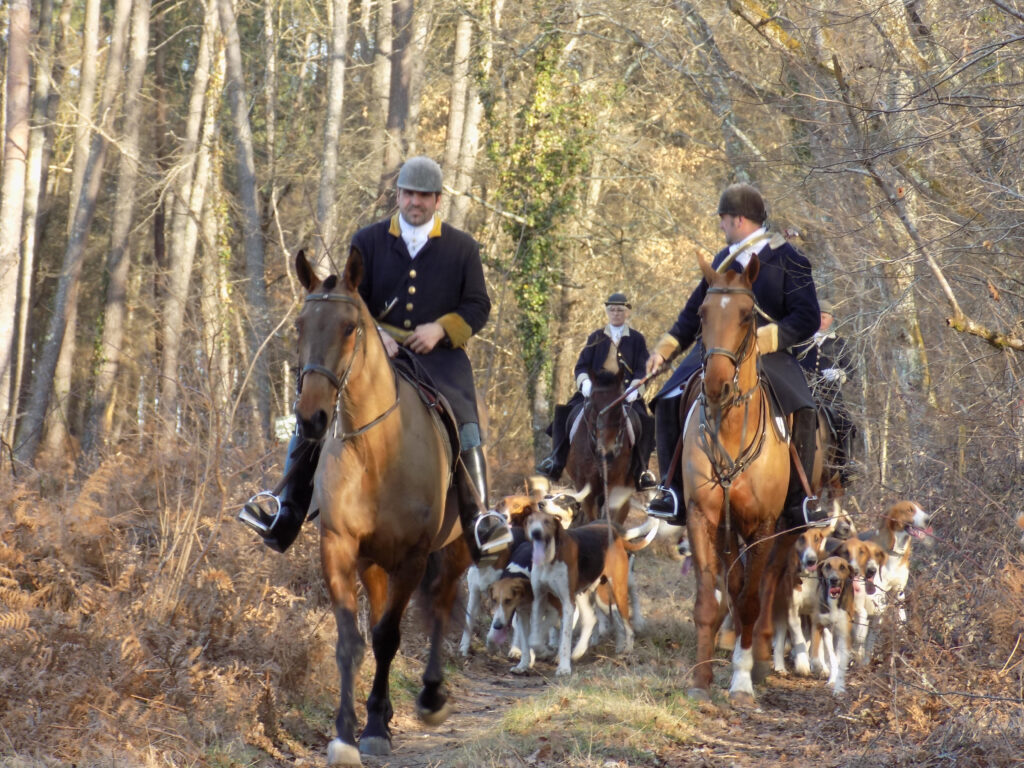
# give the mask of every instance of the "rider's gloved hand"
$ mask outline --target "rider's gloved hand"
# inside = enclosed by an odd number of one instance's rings
[[[581,381],[580,386],[580,391],[585,398],[590,398],[592,391],[592,383],[588,376]]]
[[[761,355],[769,354],[778,350],[778,324],[771,323],[757,328],[757,340],[758,350]]]
[[[636,388],[629,391],[625,399],[627,403],[632,403],[638,398],[639,394],[639,388]]]

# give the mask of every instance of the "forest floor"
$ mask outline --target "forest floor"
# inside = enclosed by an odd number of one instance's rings
[[[142,464],[123,457],[112,459],[79,485],[0,481],[0,766],[82,768],[275,768],[324,765],[338,699],[334,623],[319,570],[317,534],[311,525],[284,558],[265,549],[215,499],[204,501],[196,476],[177,464]],[[421,617],[412,609],[403,624],[403,644],[392,670],[393,754],[363,759],[369,768],[554,768],[663,768],[667,766],[759,766],[789,763],[820,766],[1024,766],[1024,556],[1018,528],[981,504],[949,501],[935,520],[936,543],[915,550],[905,625],[887,621],[872,664],[850,670],[846,693],[836,698],[824,681],[771,674],[751,709],[728,704],[729,653],[717,655],[711,703],[700,705],[686,696],[694,661],[693,582],[664,540],[638,555],[636,572],[645,624],[630,655],[616,656],[611,638],[601,640],[561,679],[550,661],[539,660],[532,675],[512,676],[508,658],[485,649],[480,631],[467,660],[456,655],[460,621],[453,621],[446,674],[454,710],[447,722],[429,729],[416,720],[413,707],[425,656]],[[358,717],[364,717],[373,654],[366,653],[356,694]],[[198,516],[170,501],[183,495],[177,485],[194,491]],[[223,487],[250,487],[254,480],[242,476],[223,479]]]

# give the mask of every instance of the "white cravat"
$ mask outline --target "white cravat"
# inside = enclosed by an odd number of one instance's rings
[[[432,218],[422,225],[415,226],[407,222],[403,216],[399,215],[399,222],[402,238],[406,244],[410,257],[414,259],[418,253],[426,243],[429,235],[434,226],[434,220]]]
[[[759,253],[768,243],[767,231],[765,227],[761,227],[739,242],[729,246],[729,254],[737,254],[734,259],[738,264],[745,269],[753,255]]]
[[[609,323],[605,329],[606,334],[610,337],[615,346],[618,346],[623,335],[626,335],[628,327],[625,323],[619,327],[614,326]]]

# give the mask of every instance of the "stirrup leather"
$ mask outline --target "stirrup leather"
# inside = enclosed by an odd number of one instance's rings
[[[238,513],[237,519],[264,537],[268,535],[274,522],[279,514],[281,509],[280,499],[269,491],[261,491],[250,498]],[[260,502],[268,503],[274,512],[269,513],[264,510]]]

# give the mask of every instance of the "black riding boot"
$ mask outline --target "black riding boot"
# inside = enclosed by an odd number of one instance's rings
[[[827,518],[827,512],[820,507],[817,497],[807,497],[800,476],[794,466],[791,470],[789,487],[783,511],[783,517],[789,527],[801,527],[821,522]],[[814,408],[804,408],[793,413],[792,441],[807,479],[812,478],[816,446],[817,414]]]
[[[554,482],[559,480],[567,460],[570,443],[568,436],[568,427],[567,423],[572,406],[564,405],[557,405],[555,409],[551,426],[552,446],[551,454],[539,462],[535,469],[540,474],[544,475]]]
[[[497,513],[488,511],[487,468],[482,446],[477,446],[460,452],[462,471],[458,473],[458,493],[460,520],[469,542],[474,561],[478,561],[481,555],[487,555],[508,546],[511,541],[511,532],[503,517]]]
[[[657,487],[657,480],[648,468],[651,454],[654,450],[655,432],[655,420],[642,410],[637,409],[641,426],[633,454],[633,466],[636,489],[640,491],[652,490]]]
[[[658,399],[655,408],[656,445],[659,471],[662,478],[661,493],[648,505],[648,514],[676,525],[686,525],[686,512],[683,500],[681,467],[676,467],[671,484],[666,484],[678,441],[681,436],[682,426],[679,422],[680,397]]]
[[[306,441],[294,434],[289,443],[284,471],[287,481],[277,497],[268,492],[258,494],[248,501],[239,513],[238,519],[258,533],[269,548],[282,553],[294,542],[308,513],[313,491],[313,481],[320,454],[320,444]],[[272,500],[277,508],[276,513],[265,510],[258,502],[264,499]]]

